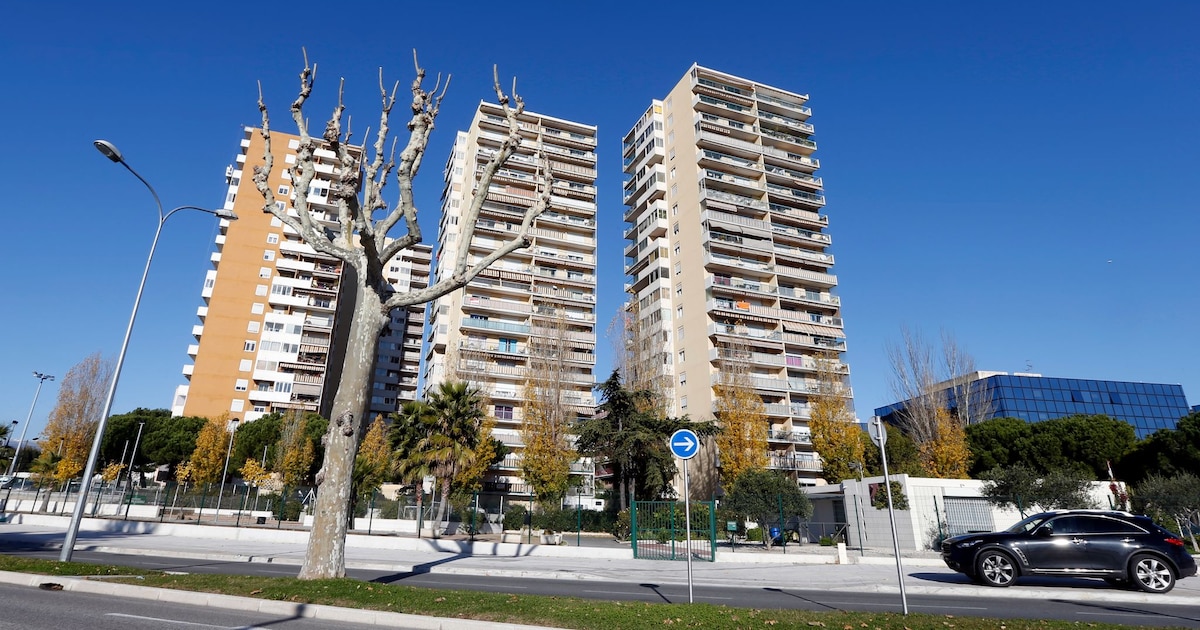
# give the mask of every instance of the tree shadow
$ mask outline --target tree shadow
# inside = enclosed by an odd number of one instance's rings
[[[1137,608],[1125,605],[1119,605],[1055,599],[1057,600],[1049,600],[1055,603],[1073,604],[1081,607],[1101,610],[1116,613],[1144,615],[1150,617],[1160,618],[1166,620],[1175,620],[1193,622],[1200,622],[1200,614],[1175,614],[1158,610],[1152,610],[1144,608]],[[1173,609],[1181,606],[1171,605]]]

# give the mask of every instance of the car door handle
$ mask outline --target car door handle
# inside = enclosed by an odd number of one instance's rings
[[[1129,543],[1134,542],[1134,538],[1126,537],[1121,540],[1121,542],[1125,543]]]

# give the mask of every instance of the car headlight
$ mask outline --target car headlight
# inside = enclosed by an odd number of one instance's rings
[[[957,543],[956,547],[961,548],[970,548],[979,544],[983,541],[979,539],[974,539],[972,540],[968,540]]]

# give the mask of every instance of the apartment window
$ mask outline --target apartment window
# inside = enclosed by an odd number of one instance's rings
[[[271,250],[264,250],[263,256],[263,260],[268,261],[273,261],[275,258],[275,251]]]
[[[677,216],[678,214],[679,208],[678,204],[674,204],[672,207],[672,216]]]
[[[268,332],[282,332],[284,329],[284,324],[280,322],[275,322],[267,321],[265,324],[265,330]]]
[[[498,419],[512,420],[514,415],[514,408],[509,405],[496,405],[494,415]]]
[[[685,327],[681,326],[677,328],[677,339],[679,340],[683,340],[684,338],[684,328]]]
[[[273,387],[273,383],[269,381],[256,381],[256,391],[265,392],[271,391]]]
[[[676,286],[676,296],[678,297],[682,297],[683,288],[682,283],[678,283]]]
[[[244,359],[239,362],[239,371],[245,372],[251,371],[253,363],[253,361],[249,359]]]
[[[276,209],[280,211],[284,211],[286,207],[285,203],[282,201],[276,201],[275,204]]]
[[[685,386],[687,383],[687,376],[686,372],[681,372],[679,378],[679,382],[681,386]]]
[[[681,275],[681,263],[676,263],[675,266],[675,274],[676,276]]]
[[[247,391],[248,387],[248,379],[237,379],[235,382],[235,391]]]
[[[285,163],[290,164],[295,164],[296,160],[296,155],[292,154],[289,154],[285,156]]]
[[[677,243],[674,248],[674,253],[676,257],[680,256],[681,250],[681,246]]]
[[[289,193],[289,187],[284,185],[280,185],[277,190],[277,194],[282,195],[288,195]]]
[[[501,338],[499,341],[499,349],[504,352],[517,352],[517,340],[508,338]]]
[[[673,198],[677,196],[678,194],[678,186],[677,184],[673,184],[670,189],[670,194]]]
[[[232,412],[243,412],[244,408],[245,401],[241,399],[236,399],[231,402],[231,408],[230,408]]]
[[[268,288],[267,285],[260,285],[262,284],[256,286],[255,293],[256,296],[266,296],[268,292]]]
[[[264,413],[267,411],[265,406],[261,405],[254,405],[251,410],[257,413]]]
[[[678,235],[679,231],[679,224],[680,223],[676,222],[673,225],[673,233]]]
[[[676,310],[676,316],[678,319],[682,319],[683,307],[684,306],[678,306]]]
[[[675,137],[674,131],[670,131],[668,134],[668,138],[667,139],[668,143],[673,143],[674,141],[674,135]]]
[[[688,406],[688,400],[686,395],[682,395],[680,399],[680,405],[682,409],[686,409]]]
[[[679,359],[679,363],[682,364],[684,363],[686,359],[686,355],[685,350],[680,350],[678,353]]]
[[[215,278],[210,277],[205,279],[204,286],[205,289],[212,289],[215,283]]]
[[[271,294],[276,295],[286,296],[292,294],[292,287],[287,285],[282,285],[276,284],[271,286]]]
[[[675,150],[673,147],[669,152],[669,160],[674,160],[675,158]]]
[[[287,382],[277,382],[275,385],[275,391],[277,392],[288,393],[292,391],[292,384]]]
[[[271,371],[276,371],[278,367],[278,362],[272,361],[260,360],[256,362],[256,369],[260,370]]]
[[[267,243],[271,244],[275,244],[279,243],[279,234],[273,233],[269,233],[266,239]]]
[[[269,224],[273,227],[282,227],[282,221],[277,217],[273,216],[272,217]]]
[[[676,168],[672,167],[669,173],[669,179],[674,180],[676,177]]]
[[[251,311],[253,315],[254,314],[260,315],[264,313],[264,303],[253,303]]]
[[[260,267],[259,274],[259,279],[266,279],[270,278],[272,273],[271,268],[267,267]]]
[[[256,348],[257,343],[253,340],[245,340],[244,343],[244,348],[243,348],[245,352],[253,352]]]
[[[250,333],[258,333],[260,329],[260,322],[256,321],[248,321],[247,332]]]

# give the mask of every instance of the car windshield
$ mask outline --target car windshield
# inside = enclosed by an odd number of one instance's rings
[[[1033,530],[1053,514],[1043,513],[1028,517],[1006,529],[1005,532],[1012,533],[1021,533]]]

